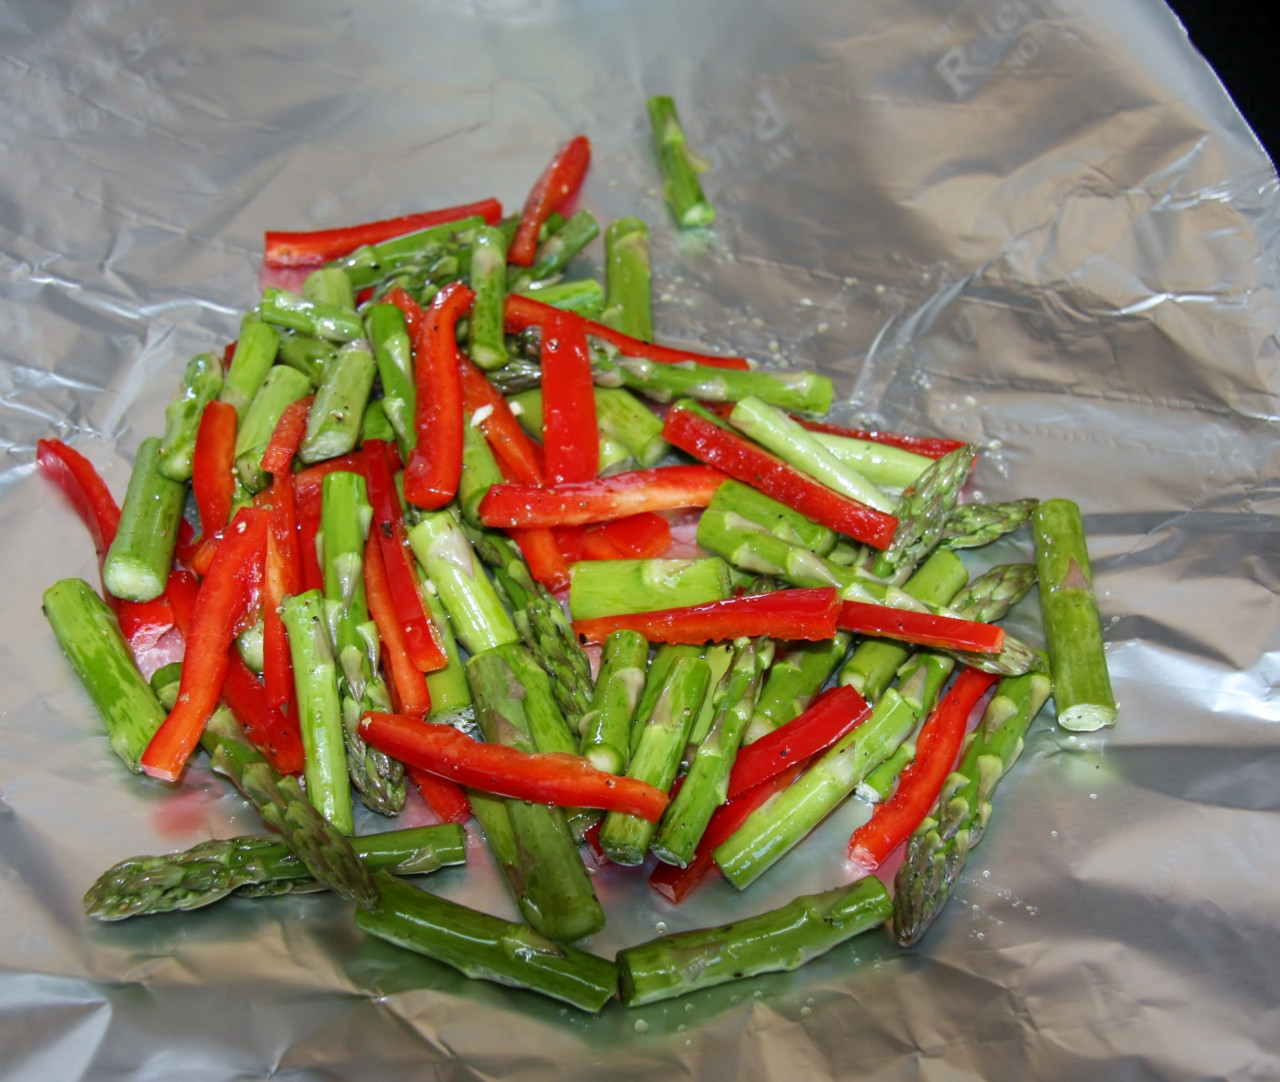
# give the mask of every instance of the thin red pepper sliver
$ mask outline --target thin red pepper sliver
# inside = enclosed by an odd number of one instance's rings
[[[705,507],[726,477],[722,471],[701,465],[676,465],[621,472],[593,480],[555,485],[499,484],[491,486],[478,507],[478,513],[484,525],[503,528],[572,526],[618,519],[643,512]]]
[[[103,560],[115,536],[120,518],[120,509],[104,480],[93,465],[79,452],[59,439],[40,439],[37,443],[37,462],[43,472],[57,484],[70,501],[89,531],[99,558]]]
[[[716,867],[713,857],[714,850],[739,829],[749,816],[775,794],[788,786],[800,772],[804,765],[803,761],[797,761],[778,774],[720,806],[714,812],[688,865],[683,868],[668,864],[659,863],[650,876],[649,885],[674,904],[680,904]]]
[[[303,267],[316,266],[348,254],[361,246],[375,244],[443,223],[480,215],[492,226],[502,217],[502,206],[496,199],[488,198],[476,202],[350,226],[323,230],[295,232],[267,231],[264,235],[264,263],[271,267]]]
[[[690,350],[647,342],[627,335],[599,322],[571,313],[569,317],[580,323],[587,335],[610,343],[624,356],[645,359],[660,363],[677,364],[690,362],[705,366],[742,370],[750,370],[750,362],[744,357],[729,355],[712,355]],[[529,296],[512,293],[506,299],[505,326],[508,333],[518,333],[531,327],[545,328],[547,322],[558,309]]]
[[[280,608],[286,597],[302,592],[302,563],[299,551],[296,501],[291,476],[286,473],[274,477],[270,490],[271,501],[269,529],[262,589],[263,601],[263,680],[268,704],[274,707],[286,706],[294,694],[292,659]]]
[[[534,183],[525,201],[515,235],[508,248],[507,259],[510,264],[522,267],[532,266],[535,258],[541,230],[550,214],[571,200],[581,187],[590,163],[591,147],[589,139],[584,135],[578,135],[559,148],[550,162]]]
[[[932,648],[987,654],[998,654],[1003,649],[1005,634],[1000,626],[960,618],[856,601],[844,601],[837,623],[841,629],[859,634],[887,638]]]
[[[472,788],[511,798],[568,807],[581,807],[614,810],[656,822],[668,804],[668,795],[660,789],[639,780],[602,772],[579,756],[556,753],[528,753],[500,744],[481,743],[447,725],[431,723],[400,715],[368,712],[361,717],[360,734],[367,743],[403,761]]]
[[[290,711],[269,703],[265,686],[246,665],[233,645],[228,652],[228,665],[221,689],[221,698],[244,728],[248,736],[277,770],[285,774],[301,774],[305,766],[305,752],[297,716]]]
[[[484,373],[464,354],[460,354],[459,359],[464,411],[482,430],[506,481],[540,484],[546,479],[541,450],[520,425],[506,398],[492,384]]]
[[[232,403],[214,400],[208,403],[202,413],[193,450],[191,484],[204,538],[211,538],[228,523],[235,492],[234,451],[238,424],[237,411]]]
[[[551,484],[593,481],[599,472],[599,435],[590,357],[585,332],[580,323],[558,310],[545,324],[541,347],[543,410],[543,445],[546,479]]]
[[[664,422],[663,435],[672,445],[817,521],[853,538],[880,549],[889,546],[897,526],[897,518],[844,496],[798,470],[758,445],[687,409],[676,407],[669,410]]]
[[[409,765],[405,768],[407,777],[417,790],[428,808],[444,823],[465,823],[471,816],[472,812],[470,802],[464,790],[457,784],[423,769]]]
[[[507,531],[509,535],[517,544],[534,579],[553,593],[567,589],[570,582],[570,572],[568,564],[553,532],[547,528],[518,529],[514,528]]]
[[[378,631],[381,642],[380,656],[388,676],[389,689],[398,713],[424,718],[430,709],[431,700],[424,673],[411,658],[404,629],[392,596],[383,554],[375,531],[371,530],[366,542],[364,565],[364,580],[367,604]]]
[[[853,833],[849,845],[849,859],[869,872],[875,870],[900,845],[907,839],[932,808],[948,775],[957,761],[967,728],[968,719],[977,703],[997,679],[996,675],[966,666],[920,730],[915,757],[903,771],[896,790],[889,799],[875,808],[870,819]]]
[[[299,447],[304,436],[314,395],[308,395],[290,404],[281,414],[263,455],[262,465],[263,471],[278,477],[290,472]]]
[[[795,762],[807,760],[835,743],[869,716],[872,709],[859,692],[850,685],[830,689],[821,695],[800,715],[738,751],[729,776],[726,799],[731,800],[782,772]]]
[[[829,587],[783,589],[764,594],[745,595],[708,603],[632,614],[620,614],[574,621],[572,627],[584,643],[602,643],[613,631],[624,629],[637,631],[651,642],[675,644],[697,644],[763,635],[791,641],[817,641],[833,638],[841,603],[836,589]]]
[[[185,651],[179,693],[176,704],[145,749],[140,763],[145,774],[175,782],[198,742],[209,717],[217,703],[228,665],[228,651],[235,635],[256,604],[265,555],[269,514],[258,507],[242,507],[226,530],[197,595]]]
[[[456,495],[462,464],[464,414],[456,335],[456,323],[468,311],[475,294],[462,282],[452,282],[439,291],[425,313],[403,289],[396,288],[387,298],[405,313],[413,348],[416,390],[415,443],[404,471],[404,494],[408,502],[425,509],[439,509]]]

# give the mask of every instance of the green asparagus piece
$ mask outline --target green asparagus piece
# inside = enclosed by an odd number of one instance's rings
[[[640,468],[650,468],[657,465],[670,449],[662,434],[662,421],[654,412],[624,388],[596,387],[594,392],[597,420],[602,437],[613,440],[623,445]]]
[[[475,294],[467,325],[468,353],[475,364],[485,370],[501,367],[509,359],[505,343],[504,321],[507,275],[506,252],[507,242],[501,229],[485,226],[478,229],[470,249],[469,282]]]
[[[480,527],[479,505],[493,485],[503,482],[504,478],[496,458],[484,433],[476,424],[467,423],[463,430],[463,462],[457,490],[456,501],[462,523],[475,529]]]
[[[949,898],[970,851],[978,844],[989,822],[994,790],[1021,752],[1026,731],[1051,692],[1050,679],[1036,671],[1001,680],[977,728],[968,737],[959,765],[946,781],[934,808],[909,839],[905,859],[897,872],[891,934],[901,946],[910,946],[919,940]]]
[[[645,681],[645,671],[650,645],[639,632],[623,629],[614,632],[606,639],[602,652],[601,663],[589,709],[582,717],[580,753],[599,769],[615,774],[623,774],[629,761],[630,739],[633,719]]]
[[[447,660],[446,667],[425,674],[431,701],[431,717],[437,718],[443,715],[463,713],[470,708],[472,701],[470,686],[466,678],[465,664],[450,625],[448,615],[436,595],[428,593],[424,598],[424,606],[441,641]]]
[[[642,341],[652,341],[650,233],[647,224],[635,217],[627,217],[612,222],[605,231],[605,305],[599,321],[620,332]]]
[[[811,550],[817,555],[828,556],[836,545],[837,535],[834,530],[815,521],[744,483],[730,478],[717,488],[708,506],[709,510],[740,518],[764,527],[767,532],[790,544]]]
[[[403,460],[407,461],[409,452],[416,442],[415,414],[416,408],[416,388],[411,340],[403,311],[392,303],[373,303],[366,309],[365,322],[383,394],[384,410],[394,430]]]
[[[627,770],[627,776],[639,779],[666,791],[674,781],[691,728],[710,689],[710,667],[701,658],[681,658],[675,663],[650,715],[643,720],[643,727]],[[655,832],[655,824],[632,814],[612,811],[605,815],[599,834],[600,845],[611,860],[618,864],[633,865],[642,863]]]
[[[309,464],[346,454],[355,447],[359,439],[361,422],[377,371],[375,362],[367,343],[363,339],[344,345],[324,371],[308,416],[307,427],[298,451],[299,460]]]
[[[540,442],[544,439],[544,413],[541,386],[526,389],[510,397],[512,407],[523,429]],[[602,476],[633,468],[636,464],[629,446],[601,428],[598,443],[598,473]]]
[[[290,405],[311,393],[312,385],[306,376],[294,367],[280,364],[272,366],[261,382],[252,400],[243,413],[237,430],[234,451],[236,472],[241,485],[251,495],[267,487],[270,480],[262,468],[262,460],[268,445],[282,415]]]
[[[772,642],[748,640],[735,645],[731,666],[720,682],[719,702],[712,725],[704,739],[694,741],[696,751],[682,785],[663,817],[651,848],[661,861],[683,867],[688,865],[713,813],[726,800],[729,775],[744,733],[751,719],[765,670],[773,656]]]
[[[102,573],[105,587],[114,597],[134,601],[149,601],[163,594],[171,570],[186,489],[184,482],[172,480],[161,472],[161,441],[157,436],[142,440],[132,470],[115,537],[108,550]]]
[[[302,284],[302,296],[309,301],[352,310],[356,308],[355,291],[350,277],[342,267],[330,265],[316,270],[308,274]]]
[[[850,939],[883,923],[890,914],[892,905],[887,890],[878,879],[870,875],[850,885],[799,897],[776,909],[726,925],[665,935],[619,952],[620,996],[626,1006],[638,1006],[693,992],[725,982],[762,973],[793,970]]]
[[[296,293],[275,287],[268,287],[264,290],[258,309],[260,319],[266,323],[337,343],[351,342],[363,337],[363,326],[355,310],[344,306],[312,301]]]
[[[549,753],[578,754],[580,743],[554,701],[551,676],[540,667],[523,644],[513,643],[496,647],[473,656],[466,665],[475,700],[477,720],[490,742],[512,743],[515,738],[506,732],[506,726],[513,726],[528,739],[529,747],[522,749]],[[512,694],[512,689],[519,689],[519,694]]]
[[[814,433],[816,441],[838,459],[854,468],[860,475],[873,484],[892,489],[905,489],[915,483],[932,462],[932,458],[890,445],[837,434]]]
[[[732,584],[727,563],[716,557],[582,561],[572,565],[569,598],[570,614],[575,621],[606,615],[644,612],[723,600],[731,595]]]
[[[605,295],[603,286],[594,278],[579,278],[550,283],[539,284],[515,291],[531,297],[551,306],[578,314],[590,319],[598,318],[604,307]],[[528,382],[537,382],[538,370],[534,368],[526,371],[526,378],[531,377]],[[504,375],[509,376],[510,363],[503,368]]]
[[[392,426],[385,409],[385,398],[371,398],[367,401],[359,427],[359,443],[375,440],[387,443],[396,443],[397,434]]]
[[[633,722],[630,740],[630,756],[634,754],[646,720],[651,714],[660,694],[667,683],[675,664],[682,658],[701,658],[704,652],[704,646],[688,644],[659,644],[653,653],[633,716]]]
[[[230,364],[224,376],[220,399],[233,405],[239,418],[243,418],[246,410],[275,361],[279,348],[279,336],[275,329],[250,314],[242,320],[239,333]]]
[[[703,644],[700,655],[709,667],[708,692],[689,732],[685,752],[680,763],[683,769],[691,763],[697,747],[706,737],[714,723],[724,689],[722,682],[731,669],[736,653],[734,644],[728,641]]]
[[[954,549],[980,547],[1018,529],[1029,522],[1038,502],[1035,498],[998,503],[975,503],[958,505],[947,518],[939,544]]]
[[[527,926],[498,918],[427,893],[382,872],[376,875],[384,903],[376,913],[357,912],[357,924],[369,934],[449,965],[469,977],[532,990],[587,1012],[599,1012],[616,993],[617,971],[614,963],[573,947],[560,945]]]
[[[296,369],[307,378],[309,386],[313,389],[319,385],[324,369],[336,355],[337,349],[332,343],[307,335],[286,331],[279,336],[278,359],[280,363]]]
[[[191,910],[212,904],[232,894],[260,893],[246,889],[270,886],[270,893],[296,893],[324,889],[278,835],[266,834],[207,840],[179,853],[129,858],[110,867],[89,889],[83,900],[87,915],[106,921],[179,910]],[[351,839],[356,855],[371,872],[381,870],[398,875],[425,874],[446,866],[466,863],[466,833],[459,824],[441,824],[373,834]]]
[[[651,97],[647,104],[663,186],[664,200],[678,227],[682,229],[709,227],[713,222],[717,213],[704,194],[698,174],[705,170],[706,163],[690,150],[673,98],[663,95]]]
[[[485,224],[484,218],[478,215],[443,223],[377,244],[363,246],[330,264],[344,270],[355,289],[360,290],[377,285],[409,264],[430,262],[444,254],[456,254],[459,248],[468,243],[476,230]]]
[[[838,631],[832,639],[813,642],[795,643],[773,662],[757,699],[751,721],[743,739],[745,745],[799,716],[809,706],[848,653],[853,638],[848,632]]]
[[[947,519],[957,504],[960,492],[968,478],[975,452],[974,446],[966,444],[935,461],[903,496],[894,512],[899,520],[894,537],[889,546],[878,554],[871,568],[875,574],[886,579],[906,577],[939,543]]]
[[[1039,505],[1032,517],[1043,620],[1053,680],[1053,693],[1059,725],[1071,731],[1093,731],[1115,723],[1117,711],[1105,654],[1105,648],[1083,521],[1078,506],[1068,499],[1051,499]]]
[[[112,749],[132,772],[141,773],[140,757],[168,713],[142,675],[110,609],[89,584],[75,577],[58,581],[43,593],[42,608],[60,645],[101,716]]]
[[[556,278],[565,270],[572,258],[590,243],[600,232],[599,223],[587,209],[579,209],[558,229],[540,243],[533,265],[527,268],[512,267],[508,269],[508,287],[510,291],[516,292],[530,288],[534,284]]]
[[[197,354],[186,366],[180,387],[166,408],[166,426],[160,449],[159,470],[171,480],[185,482],[190,480],[192,471],[192,456],[199,424],[206,405],[217,398],[222,389],[223,379],[221,363],[212,353]]]

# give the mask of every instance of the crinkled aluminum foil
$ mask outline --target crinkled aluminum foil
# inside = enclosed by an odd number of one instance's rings
[[[496,1078],[1235,1079],[1280,1078],[1280,715],[1276,289],[1280,199],[1273,166],[1159,0],[806,0],[784,5],[658,0],[453,0],[174,5],[148,0],[8,0],[0,5],[0,427],[6,579],[0,784],[0,1075],[7,1079]],[[515,208],[556,144],[580,131],[596,146],[585,202],[603,219],[638,213],[655,225],[656,321],[664,337],[820,369],[836,378],[844,417],[980,442],[979,486],[989,497],[1068,495],[1086,509],[1121,723],[1099,736],[1067,736],[1041,716],[947,913],[910,953],[874,932],[799,971],[594,1019],[366,941],[336,900],[312,895],[101,926],[81,916],[81,893],[108,862],[259,828],[252,813],[199,765],[175,792],[121,771],[39,612],[40,592],[57,577],[96,575],[91,548],[72,512],[32,465],[36,439],[57,433],[90,456],[120,494],[139,440],[161,429],[163,407],[187,358],[233,338],[240,313],[255,302],[262,230],[341,224],[494,194]],[[766,904],[841,876],[842,822],[742,899],[720,884],[673,911],[629,876],[598,877],[612,921],[598,950]],[[653,92],[675,95],[693,140],[713,162],[704,182],[721,215],[706,243],[675,239],[657,193],[642,101]],[[434,888],[502,912],[504,895],[479,853],[473,867],[439,874]]]

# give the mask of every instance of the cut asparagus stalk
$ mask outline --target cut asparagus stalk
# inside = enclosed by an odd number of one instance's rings
[[[620,996],[626,1006],[638,1006],[686,994],[743,977],[794,969],[881,923],[889,916],[892,904],[885,886],[875,877],[866,877],[852,884],[815,894],[803,895],[774,910],[722,926],[670,934],[620,951],[617,958],[620,969]]]
[[[261,320],[266,323],[337,343],[351,342],[362,337],[364,328],[355,310],[343,306],[312,301],[296,293],[275,287],[267,287],[263,293],[258,310]]]
[[[125,496],[115,537],[108,551],[102,573],[105,587],[114,597],[134,601],[149,601],[162,595],[169,577],[186,490],[186,484],[166,477],[160,470],[161,439],[149,436],[140,445]]]
[[[853,437],[827,433],[814,433],[815,440],[838,460],[852,467],[865,479],[875,485],[892,489],[905,489],[915,483],[932,462],[932,458],[896,446]]]
[[[621,630],[609,636],[604,645],[600,667],[589,709],[582,717],[580,752],[599,769],[619,775],[625,771],[629,758],[632,723],[645,681],[645,671],[649,650],[649,643],[637,632]]]
[[[333,344],[311,336],[290,332],[279,335],[278,358],[280,363],[296,369],[307,378],[312,389],[319,385],[325,367],[331,362],[337,351]]]
[[[217,357],[207,352],[194,356],[186,367],[178,390],[166,408],[166,426],[160,449],[159,468],[164,475],[174,481],[185,482],[191,480],[193,451],[201,417],[207,404],[216,399],[222,390],[223,380],[222,367]]]
[[[715,210],[704,194],[698,175],[706,168],[705,162],[691,151],[673,99],[669,96],[656,96],[649,98],[647,104],[663,186],[663,198],[679,228],[706,228],[714,222]]]
[[[234,452],[236,473],[244,489],[251,494],[259,492],[269,484],[270,478],[262,468],[263,457],[281,416],[290,405],[311,393],[311,383],[305,375],[294,367],[280,364],[272,366],[261,382],[257,391],[243,414],[237,430]]]
[[[708,509],[747,520],[765,528],[767,532],[790,544],[811,550],[817,555],[828,556],[834,548],[838,537],[835,531],[740,481],[729,478],[719,486],[708,505]]]
[[[622,613],[638,613],[721,600],[731,596],[732,584],[727,564],[718,557],[698,558],[664,558],[597,561],[583,561],[572,565],[569,604],[571,619],[580,620]]]
[[[500,368],[508,359],[504,329],[504,314],[507,278],[506,237],[499,228],[486,226],[477,229],[470,249],[469,282],[475,293],[467,328],[468,354],[477,366],[485,370]]]
[[[366,310],[365,321],[383,394],[384,410],[394,430],[402,458],[406,460],[416,438],[415,424],[416,392],[411,341],[403,311],[395,305],[387,303],[374,303]]]
[[[305,463],[313,463],[345,454],[354,448],[359,438],[361,423],[377,371],[376,364],[366,342],[362,339],[345,344],[324,371],[308,419],[306,431],[297,455]]]
[[[453,254],[470,242],[475,230],[485,224],[484,217],[477,215],[438,224],[375,244],[361,246],[333,263],[346,272],[355,289],[363,289],[377,285],[408,265],[427,263],[447,254]]]
[[[350,277],[343,267],[330,265],[313,271],[307,275],[302,284],[302,296],[309,301],[354,310],[356,306],[355,291]]]
[[[224,376],[220,399],[234,406],[238,417],[243,418],[245,412],[275,360],[279,349],[279,336],[273,327],[250,315],[242,320],[238,337],[230,364]]]
[[[743,739],[743,744],[748,744],[797,717],[809,706],[848,652],[853,637],[848,633],[839,631],[831,640],[794,644],[773,662],[757,699],[751,721]]]
[[[650,234],[647,225],[639,218],[627,217],[612,222],[605,231],[605,306],[600,316],[600,322],[620,332],[645,342],[652,342]]]
[[[528,268],[508,267],[508,290],[514,292],[523,291],[538,283],[554,279],[564,271],[574,256],[600,234],[600,228],[597,220],[587,209],[579,209],[539,245],[534,263]]]
[[[657,465],[670,449],[662,435],[662,423],[659,417],[625,388],[596,387],[594,392],[598,424],[603,438],[620,443],[640,468],[651,468]]]

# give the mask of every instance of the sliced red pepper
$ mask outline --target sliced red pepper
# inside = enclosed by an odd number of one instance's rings
[[[519,547],[531,574],[536,581],[554,593],[568,588],[570,580],[569,568],[554,533],[548,528],[513,529],[506,531]]]
[[[264,471],[275,476],[281,476],[290,472],[299,447],[305,435],[310,410],[315,395],[308,395],[290,404],[281,414],[263,455],[262,466]]]
[[[296,502],[291,475],[285,473],[274,477],[270,490],[271,502],[267,549],[263,581],[264,661],[263,679],[268,703],[274,707],[282,707],[290,701],[294,692],[292,661],[287,635],[279,609],[286,597],[302,592],[303,573],[299,546]]]
[[[590,357],[585,333],[580,322],[557,310],[545,325],[541,348],[543,411],[543,448],[547,481],[553,484],[592,481],[599,473],[599,435]]]
[[[447,665],[447,658],[437,633],[424,608],[407,546],[407,532],[390,464],[391,445],[379,440],[366,440],[363,451],[363,468],[369,501],[373,512],[370,534],[378,542],[388,597],[394,609],[409,660],[421,672],[435,671]]]
[[[459,354],[464,411],[483,432],[506,481],[540,484],[546,479],[541,450],[520,425],[506,398],[495,388],[484,373],[464,354]]]
[[[575,632],[586,643],[603,643],[611,632],[621,629],[636,630],[650,641],[673,644],[696,644],[764,635],[791,641],[817,641],[834,637],[841,603],[836,590],[830,587],[784,589],[764,594],[743,595],[719,601],[632,614],[621,614],[576,621],[572,624]]]
[[[615,810],[656,822],[668,804],[667,793],[637,779],[619,776],[596,769],[583,757],[559,753],[527,753],[505,745],[482,743],[447,725],[425,722],[401,715],[368,712],[361,718],[360,733],[367,743],[403,761],[467,786],[510,798],[562,806]]]
[[[191,484],[204,538],[211,538],[227,524],[234,496],[236,480],[234,471],[235,447],[238,420],[236,408],[230,403],[216,400],[208,403],[202,413],[193,450]]]
[[[587,335],[610,343],[624,356],[645,359],[660,363],[683,363],[690,362],[711,367],[748,370],[751,364],[745,357],[736,356],[714,355],[646,342],[615,330],[602,323],[579,316],[571,317],[581,323]],[[507,295],[505,311],[505,325],[508,333],[518,333],[531,327],[544,327],[557,308],[525,295],[512,293]]]
[[[716,866],[713,859],[714,850],[739,829],[749,816],[771,797],[789,785],[800,772],[804,764],[798,760],[778,774],[717,808],[710,819],[692,858],[686,868],[660,863],[656,866],[649,880],[650,886],[674,904],[680,904],[689,893],[697,887]]]
[[[897,518],[842,495],[803,473],[755,443],[687,409],[675,407],[668,411],[662,434],[672,445],[817,521],[866,544],[883,549],[892,541],[897,525]]]
[[[381,547],[375,530],[371,530],[367,540],[364,563],[364,580],[368,609],[377,627],[381,644],[381,659],[386,668],[389,686],[397,712],[422,718],[430,711],[431,701],[424,674],[411,658],[405,633],[393,598]]]
[[[855,831],[849,842],[849,860],[872,872],[900,845],[907,839],[932,808],[948,775],[957,761],[967,728],[969,716],[980,699],[997,679],[996,675],[966,666],[920,730],[915,757],[904,770],[893,796],[875,808],[870,819]]]
[[[672,537],[670,523],[666,517],[655,512],[643,512],[591,527],[588,533],[597,533],[619,550],[624,557],[644,559],[658,557],[670,548]]]
[[[494,484],[479,504],[478,513],[484,525],[504,528],[523,527],[551,527],[607,521],[646,512],[706,506],[727,475],[708,466],[664,466],[618,473],[595,480],[543,486],[514,484]]]
[[[406,776],[418,791],[424,802],[442,823],[462,823],[467,821],[472,815],[470,802],[464,790],[457,784],[423,769],[409,765],[406,769]]]
[[[120,509],[104,480],[93,465],[83,455],[59,439],[40,439],[37,443],[37,462],[44,473],[57,484],[68,498],[89,531],[99,558],[104,559],[117,531],[120,515]]]
[[[340,471],[363,473],[363,460],[361,452],[356,451],[341,456],[321,461],[299,471],[293,475],[294,487],[300,512],[314,503],[318,506],[321,496],[324,477],[333,472]]]
[[[264,262],[270,267],[305,267],[316,266],[348,254],[361,246],[374,244],[448,222],[481,215],[492,226],[502,217],[501,204],[495,199],[489,198],[473,203],[423,212],[362,224],[323,230],[298,232],[268,231],[264,234]]]
[[[581,543],[579,547],[579,558],[583,560],[605,560],[626,558],[626,554],[603,533],[601,526],[594,526],[586,529],[582,536]]]
[[[589,139],[584,135],[578,135],[560,147],[531,189],[526,199],[514,238],[508,248],[507,261],[515,266],[528,267],[534,262],[541,230],[550,214],[569,202],[581,187],[590,163],[591,148]]]
[[[464,417],[455,325],[469,308],[475,294],[461,282],[453,282],[441,289],[425,314],[405,290],[397,288],[386,298],[404,311],[413,347],[416,389],[415,443],[404,471],[404,494],[409,503],[427,509],[438,509],[448,503],[456,493],[461,472]]]
[[[558,526],[553,528],[552,532],[557,545],[565,561],[570,564],[583,558],[582,551],[585,538],[589,526],[580,524],[569,526]]]
[[[728,780],[727,799],[731,800],[787,769],[792,763],[804,761],[833,745],[870,715],[871,708],[856,688],[846,686],[831,689],[820,696],[800,715],[738,751]]]
[[[247,735],[277,770],[285,774],[301,774],[305,766],[305,753],[297,716],[268,702],[266,688],[245,663],[233,645],[228,654],[228,665],[221,689],[221,698],[244,727]]]
[[[201,736],[205,723],[216,705],[228,665],[228,654],[233,638],[257,604],[266,546],[269,514],[253,506],[242,508],[227,528],[215,554],[207,576],[199,587],[185,650],[177,702],[144,751],[141,762],[144,773],[168,781],[176,781]]]
[[[1000,626],[960,618],[855,601],[844,601],[838,620],[839,628],[859,634],[887,638],[933,648],[985,654],[998,654],[1003,649],[1005,634]]]

